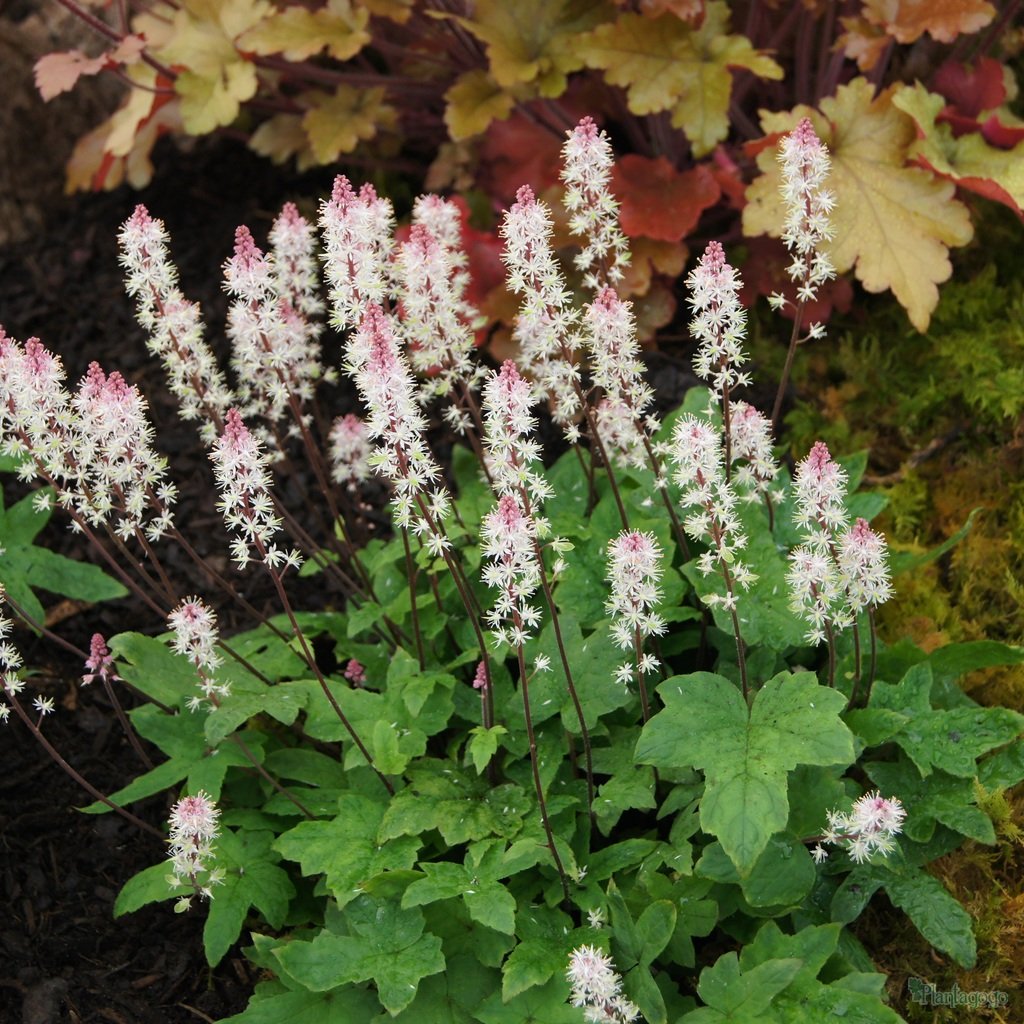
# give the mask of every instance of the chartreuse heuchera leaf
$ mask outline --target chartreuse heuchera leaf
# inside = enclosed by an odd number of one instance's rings
[[[853,736],[838,717],[847,702],[841,693],[821,687],[812,673],[782,673],[767,682],[756,694],[749,710],[737,686],[726,678],[708,672],[670,678],[657,689],[666,706],[644,727],[636,749],[636,760],[662,768],[694,767],[705,771],[706,788],[700,811],[701,827],[717,837],[742,877],[748,875],[773,834],[784,828],[788,817],[787,772],[800,764],[822,765],[849,764],[854,760]]]

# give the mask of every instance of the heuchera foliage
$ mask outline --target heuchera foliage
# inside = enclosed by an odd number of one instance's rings
[[[552,252],[552,210],[526,186],[503,217],[504,259],[521,307],[514,326],[520,361],[478,366],[466,338],[475,318],[462,268],[458,209],[434,197],[418,201],[406,242],[396,242],[390,201],[339,176],[320,209],[320,239],[293,207],[281,212],[265,254],[243,227],[225,267],[235,382],[217,366],[196,308],[180,293],[163,224],[139,206],[119,234],[128,291],[150,344],[208,456],[235,568],[203,563],[212,594],[251,618],[251,629],[226,639],[210,602],[181,592],[160,552],[168,542],[202,562],[173,517],[174,492],[140,392],[95,365],[72,392],[59,359],[39,342],[0,335],[0,415],[4,452],[95,545],[106,563],[169,629],[165,636],[92,637],[84,682],[103,684],[146,770],[113,795],[102,794],[64,763],[95,800],[84,813],[121,813],[153,841],[153,865],[124,885],[115,913],[170,899],[184,913],[198,896],[208,963],[217,964],[236,941],[265,975],[236,1024],[338,1020],[703,1022],[898,1021],[868,950],[849,928],[880,889],[941,954],[968,968],[977,956],[970,917],[926,866],[967,839],[997,844],[991,798],[1024,779],[1023,715],[975,704],[955,684],[971,669],[1024,662],[1024,650],[991,641],[949,645],[927,653],[905,640],[884,646],[874,616],[894,586],[884,538],[869,525],[885,499],[858,491],[867,455],[838,458],[820,441],[790,472],[775,460],[771,419],[736,395],[748,386],[740,276],[721,243],[710,241],[688,281],[700,386],[661,422],[642,374],[631,306],[612,287],[628,263],[608,186],[612,173],[609,139],[585,118],[566,139],[566,178],[577,187],[574,220],[588,282],[578,305]],[[16,721],[43,743],[53,698],[29,695],[8,618],[0,618],[1,719]],[[329,324],[343,334],[342,363],[366,415],[325,416],[330,354],[312,271],[318,249],[327,283]],[[813,241],[790,229],[803,288],[813,290],[840,199],[817,207]],[[294,510],[280,500],[277,476],[302,455],[309,463],[304,485],[322,500]],[[808,117],[776,154],[782,176],[803,174],[793,146],[825,156]],[[170,790],[170,842],[128,807]],[[267,618],[238,583],[238,571],[260,572],[281,613]],[[547,465],[536,432],[543,414],[569,449]],[[372,504],[371,469],[390,495],[389,530]],[[43,627],[13,587],[6,603],[29,626]],[[302,609],[307,586],[316,586],[324,610]],[[431,444],[455,441],[443,465]],[[426,359],[425,338],[449,341]],[[154,767],[140,737],[165,757]]]
[[[113,71],[130,87],[119,110],[79,142],[68,168],[68,188],[112,188],[125,179],[138,188],[152,177],[151,149],[159,135],[202,135],[229,127],[275,163],[294,160],[300,168],[342,161],[357,168],[427,175],[432,187],[483,190],[500,207],[526,179],[538,192],[556,185],[560,138],[586,108],[630,153],[616,170],[614,186],[635,258],[625,288],[639,300],[645,337],[671,319],[675,303],[662,278],[679,275],[703,212],[713,209],[716,229],[743,207],[742,230],[749,238],[782,233],[774,146],[806,116],[832,152],[838,209],[832,258],[839,274],[852,270],[869,292],[892,291],[917,329],[926,330],[942,282],[950,276],[949,250],[972,238],[970,210],[955,192],[978,193],[1021,213],[1024,124],[1009,110],[1018,88],[1011,65],[1020,37],[1006,30],[1013,3],[1000,12],[990,0],[948,0],[940,4],[856,0],[838,18],[836,4],[727,0],[629,3],[623,0],[376,0],[124,2],[100,12],[75,0],[57,0],[97,30],[96,56],[75,51],[42,57],[35,76],[45,99],[72,88],[80,76]],[[756,250],[761,265],[774,265],[778,248],[764,241]],[[749,286],[771,292],[780,285],[751,275]],[[823,304],[850,302],[842,285]]]

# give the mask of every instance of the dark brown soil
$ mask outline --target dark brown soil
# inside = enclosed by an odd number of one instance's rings
[[[166,1024],[218,1020],[243,1009],[255,980],[253,969],[236,948],[211,972],[202,953],[203,911],[175,916],[171,903],[152,906],[115,921],[112,916],[115,895],[126,879],[166,856],[159,843],[114,815],[85,816],[73,808],[91,802],[13,717],[0,734],[0,927],[0,1024]],[[124,294],[116,257],[116,231],[139,201],[167,223],[186,294],[202,302],[209,324],[224,322],[219,266],[231,250],[234,227],[247,222],[261,239],[284,199],[313,198],[329,190],[331,174],[292,179],[228,140],[200,145],[188,156],[161,145],[158,151],[158,184],[141,194],[127,190],[60,201],[39,212],[43,226],[26,240],[0,247],[0,325],[21,342],[34,335],[60,354],[74,383],[94,358],[107,369],[119,369],[149,397],[162,449],[171,458],[190,535],[219,536],[203,455],[191,427],[177,422]],[[46,735],[68,761],[103,792],[113,792],[143,769],[124,739],[102,691],[76,684],[83,669],[75,658],[21,629],[14,636],[27,665],[38,672],[30,688],[55,699],[58,711],[44,722]],[[71,642],[86,649],[92,632],[153,631],[163,627],[139,603],[128,600],[89,610],[66,605],[42,594],[51,618],[71,613],[56,629]],[[48,545],[75,557],[92,558],[56,518],[42,538]],[[170,801],[157,796],[130,809],[159,828],[165,820]],[[4,479],[5,495],[10,503],[21,493],[16,480]]]

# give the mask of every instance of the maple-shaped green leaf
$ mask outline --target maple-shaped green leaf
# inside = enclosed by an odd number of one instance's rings
[[[849,764],[854,760],[853,736],[837,716],[845,708],[846,698],[835,690],[820,686],[812,673],[781,673],[761,686],[749,710],[737,686],[723,677],[708,672],[670,678],[657,689],[666,706],[644,726],[634,755],[638,761],[666,768],[694,767],[705,771],[706,787],[700,810],[701,826],[717,837],[742,877],[748,875],[773,834],[783,829],[788,819],[787,772],[800,764],[822,765]]]
[[[359,89],[341,83],[332,94],[312,94],[308,97],[315,105],[304,114],[302,123],[308,135],[313,156],[321,164],[333,163],[341,154],[353,152],[360,142],[374,138],[380,129],[391,127],[395,122],[395,109],[384,101],[385,91],[383,87]]]
[[[496,82],[492,76],[482,69],[472,69],[463,73],[445,93],[446,107],[444,117],[451,140],[460,141],[483,133],[493,121],[505,120],[515,107],[516,97]]]
[[[949,709],[933,709],[931,705],[933,670],[930,661],[912,666],[896,686],[879,680],[873,688],[867,712],[877,709],[897,714],[901,718],[886,731],[885,738],[894,740],[907,753],[923,777],[927,776],[936,768],[956,777],[973,778],[977,772],[976,759],[988,751],[1012,741],[1024,730],[1024,716],[1008,708],[987,708],[971,705]]]
[[[424,916],[419,909],[402,909],[391,901],[377,902],[366,896],[361,896],[344,910],[344,922],[351,934],[340,935],[325,929],[311,942],[294,942],[273,951],[287,973],[311,991],[326,991],[349,983],[373,980],[381,1003],[394,1016],[414,1000],[421,979],[445,970],[445,958],[441,951],[441,940],[432,934],[424,934]]]
[[[304,991],[289,991],[276,980],[258,982],[254,995],[243,1012],[222,1020],[220,1024],[349,1024],[353,1021],[367,1021],[378,1008],[378,1002],[371,991],[354,987],[323,993]]]
[[[732,86],[731,68],[744,68],[761,77],[782,79],[782,68],[765,54],[755,50],[743,34],[729,34],[729,9],[722,0],[713,0],[707,5],[704,20],[698,29],[668,13],[654,19],[633,13],[622,14],[613,22],[600,25],[578,44],[588,67],[604,70],[607,82],[625,89],[630,110],[638,116],[670,110],[673,125],[685,132],[697,156],[705,155],[727,136],[729,128],[728,109]]]
[[[516,902],[505,886],[496,880],[495,864],[483,868],[445,862],[422,864],[420,870],[427,876],[412,883],[405,891],[402,898],[402,907],[420,906],[455,897],[461,897],[472,919],[496,930],[508,934],[513,934]]]
[[[51,510],[35,508],[35,494],[28,495],[9,509],[5,509],[2,491],[0,491],[0,586],[40,627],[45,621],[45,611],[34,593],[36,588],[81,601],[92,602],[122,597],[127,594],[125,587],[94,564],[73,560],[34,543],[36,537],[50,519]]]
[[[355,899],[363,882],[385,871],[411,868],[415,864],[417,851],[423,843],[418,835],[404,836],[388,841],[378,841],[378,833],[387,805],[356,793],[347,793],[338,798],[338,814],[330,821],[304,821],[280,835],[273,846],[284,858],[300,863],[304,875],[324,874],[326,886],[341,907]]]
[[[772,959],[742,971],[736,952],[730,952],[719,957],[715,964],[702,970],[698,985],[698,993],[708,1008],[694,1011],[682,1018],[681,1024],[712,1022],[741,1022],[745,1024],[764,1019],[765,1012],[777,995],[787,987],[803,966],[803,961],[796,958]]]
[[[297,62],[316,55],[325,49],[332,57],[344,62],[355,56],[372,39],[367,28],[370,13],[363,7],[353,7],[351,0],[328,0],[327,5],[316,11],[297,5],[284,7],[241,35],[237,41],[240,49],[261,55],[281,53],[286,60]]]
[[[485,44],[491,77],[504,89],[530,83],[542,97],[554,98],[565,91],[568,74],[584,66],[578,37],[607,17],[611,8],[602,0],[518,0],[514,4],[503,0],[478,0],[473,6],[473,17],[457,18],[459,22]]]
[[[894,105],[914,119],[919,136],[909,150],[909,157],[920,165],[953,182],[958,186],[1008,206],[1020,217],[1024,218],[1024,141],[1010,149],[998,148],[989,144],[981,132],[968,132],[955,137],[949,123],[936,123],[936,118],[946,105],[946,98],[929,92],[919,82],[896,91],[893,98]]]
[[[865,78],[856,78],[821,103],[821,113],[803,105],[789,112],[761,113],[761,125],[768,136],[791,131],[802,117],[808,117],[831,153],[832,169],[827,184],[836,196],[830,220],[834,235],[828,249],[838,274],[852,269],[869,292],[891,290],[919,331],[925,331],[938,300],[938,285],[951,275],[948,247],[966,245],[974,233],[966,207],[954,198],[954,185],[920,167],[905,166],[917,134],[913,120],[893,103],[896,85],[875,96],[873,87]],[[781,178],[774,144],[759,152],[756,162],[763,173],[747,188],[748,203],[743,212],[743,232],[750,236],[764,234],[780,237],[786,210],[779,192]]]
[[[272,929],[282,928],[295,890],[287,874],[279,865],[280,857],[272,848],[273,832],[224,829],[214,842],[213,866],[224,871],[222,884],[215,886],[204,929],[204,949],[208,964],[214,967],[238,938],[251,907],[259,910]]]

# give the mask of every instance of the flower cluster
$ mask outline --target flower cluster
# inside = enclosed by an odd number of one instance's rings
[[[120,262],[126,273],[125,285],[128,295],[136,300],[136,318],[149,336],[148,349],[162,361],[168,375],[170,392],[178,399],[182,419],[202,421],[201,433],[204,443],[210,444],[222,428],[224,416],[235,400],[204,337],[199,307],[185,298],[178,287],[178,274],[167,253],[168,237],[162,221],[152,218],[144,206],[139,205],[121,228],[119,235]]]
[[[329,288],[332,325],[342,331],[358,325],[367,304],[382,304],[389,290],[389,262],[395,216],[390,200],[378,196],[372,185],[364,184],[357,195],[346,176],[340,175],[335,179],[331,198],[322,204],[320,218],[324,247],[323,256],[325,275]]]
[[[676,466],[675,480],[683,490],[680,503],[686,511],[692,509],[683,523],[687,534],[694,539],[710,540],[712,546],[699,556],[697,565],[700,572],[707,576],[719,568],[726,582],[726,595],[709,595],[705,600],[711,604],[720,604],[730,611],[736,608],[736,596],[733,584],[747,588],[758,578],[738,556],[747,543],[736,513],[737,496],[725,477],[721,434],[707,421],[686,413],[676,424],[668,457]]]
[[[329,434],[329,447],[332,477],[336,483],[344,485],[350,490],[355,490],[358,485],[368,478],[371,472],[369,461],[372,451],[372,447],[366,435],[366,426],[362,419],[352,413],[336,418]]]
[[[348,339],[346,369],[352,375],[368,413],[366,428],[368,437],[378,442],[376,451],[370,459],[371,467],[392,482],[395,493],[393,504],[396,525],[429,537],[427,542],[435,554],[441,554],[450,544],[438,524],[448,515],[450,500],[447,490],[438,483],[441,472],[428,447],[424,435],[426,422],[417,400],[413,378],[395,337],[391,319],[379,306],[371,305],[365,310],[358,329]]]
[[[507,268],[509,289],[523,297],[514,332],[520,348],[524,369],[536,377],[546,395],[553,401],[553,416],[565,429],[571,443],[579,439],[579,430],[574,421],[580,411],[579,371],[572,358],[579,345],[578,312],[570,303],[571,297],[551,247],[552,226],[550,212],[527,185],[518,190],[515,203],[506,213],[500,231],[505,242],[502,258]]]
[[[646,440],[660,427],[657,417],[647,411],[653,402],[653,391],[643,378],[643,366],[630,302],[621,301],[613,289],[603,288],[585,310],[585,319],[594,385],[602,389],[605,395],[596,408],[597,427],[605,443],[620,464],[641,468],[647,464]]]
[[[473,387],[483,371],[473,357],[475,336],[472,326],[479,317],[464,297],[469,275],[459,267],[462,257],[456,207],[449,203],[455,211],[455,240],[447,244],[422,222],[414,222],[408,239],[397,248],[393,269],[396,290],[402,310],[402,330],[413,368],[426,378],[422,394],[424,400],[437,396],[456,397],[456,389]],[[451,232],[449,220],[436,206],[444,201],[438,200],[438,204],[418,203],[416,209],[444,232]],[[471,423],[465,410],[453,402],[446,407],[445,415],[455,430],[464,433]]]
[[[322,333],[323,325],[314,320],[324,312],[324,304],[319,293],[319,275],[316,254],[317,237],[314,227],[300,214],[293,202],[284,203],[279,215],[275,218],[269,234],[271,246],[271,270],[273,291],[306,320],[310,337],[315,340]]]
[[[296,419],[289,432],[296,435],[300,429],[301,405],[312,398],[315,383],[323,374],[318,343],[310,324],[296,308],[277,291],[273,263],[256,244],[248,229],[243,226],[236,229],[234,253],[224,266],[225,289],[233,300],[229,307],[227,332],[232,344],[232,365],[239,383],[239,411],[245,417],[259,417],[275,427],[291,407]],[[262,439],[269,445],[278,441],[275,433],[266,432]]]
[[[734,464],[739,463],[732,479],[746,501],[756,501],[759,495],[770,495],[779,468],[774,455],[771,423],[758,409],[743,401],[732,402],[729,428],[731,443],[730,456]],[[781,498],[783,494],[777,491],[775,496]]]
[[[845,500],[847,474],[832,458],[826,445],[819,441],[797,466],[794,481],[795,506],[794,521],[804,534],[804,541],[792,550],[787,578],[792,596],[792,606],[809,624],[808,641],[816,645],[825,639],[832,628],[842,629],[854,623],[859,613],[887,600],[891,592],[884,539],[870,528],[866,520],[860,519],[849,528]]]
[[[531,412],[534,401],[533,387],[521,374],[513,361],[507,359],[498,371],[489,374],[483,390],[484,428],[484,442],[493,489],[500,496],[506,494],[523,494],[532,505],[538,505],[551,496],[551,487],[543,474],[537,471],[541,456],[541,449],[533,434],[537,422]]]
[[[130,386],[116,370],[108,375],[93,361],[72,400],[72,408],[77,415],[76,427],[82,442],[78,469],[79,481],[78,511],[93,523],[103,520],[111,510],[117,515],[116,532],[125,540],[143,530],[150,541],[160,540],[172,526],[171,506],[176,499],[176,487],[166,480],[167,461],[152,449],[153,431],[146,414],[146,403],[135,386]],[[156,513],[147,521],[146,514],[151,508]]]
[[[0,688],[8,698],[15,698],[24,687],[24,682],[16,675],[23,663],[21,655],[16,646],[7,639],[13,628],[13,622],[0,611]],[[0,722],[6,722],[10,716],[11,706],[0,703]],[[6,597],[3,587],[0,586],[0,602]]]
[[[586,239],[586,244],[575,257],[575,266],[585,272],[586,287],[598,289],[604,279],[613,284],[623,279],[623,268],[629,265],[628,243],[619,226],[618,203],[608,189],[614,160],[608,134],[599,130],[591,117],[584,117],[568,135],[562,149],[563,167],[560,177],[566,187],[564,205],[570,216],[570,230]]]
[[[169,842],[172,873],[166,877],[167,883],[174,888],[184,885],[192,887],[194,894],[212,900],[212,886],[223,883],[224,869],[210,868],[214,857],[213,842],[219,834],[217,826],[220,813],[214,800],[202,790],[195,795],[182,798],[171,808]],[[188,910],[191,904],[191,897],[182,895],[177,902],[175,909],[178,913]]]
[[[189,699],[189,708],[193,711],[202,706],[204,698],[212,708],[231,692],[227,683],[217,683],[213,677],[222,660],[216,650],[219,640],[215,612],[197,597],[190,597],[180,603],[168,617],[168,625],[173,631],[172,650],[188,658],[196,670],[203,697],[195,696]]]
[[[793,258],[787,272],[798,287],[797,295],[799,302],[813,301],[821,284],[835,276],[835,270],[828,255],[821,247],[832,238],[829,216],[834,206],[834,194],[825,187],[831,166],[828,150],[818,137],[810,120],[804,117],[794,130],[784,137],[780,145],[778,159],[782,172],[781,192],[787,208],[787,213],[782,237]],[[824,333],[822,326],[815,324],[810,327],[809,337],[821,337]],[[785,300],[773,295],[773,305],[780,308]]]
[[[171,508],[177,489],[165,480],[167,462],[152,450],[152,431],[141,394],[116,371],[108,376],[93,362],[73,395],[67,391],[62,363],[33,337],[22,346],[0,329],[0,434],[5,454],[28,457],[20,467],[20,476],[27,481],[40,476],[55,489],[59,504],[72,513],[74,528],[104,525],[112,515],[116,520],[113,527],[122,539],[145,534],[151,541],[162,537],[172,526]],[[49,493],[40,491],[36,503],[45,506]]]
[[[286,566],[299,567],[302,559],[296,550],[286,551],[276,546],[271,540],[280,528],[281,520],[275,515],[266,457],[259,442],[247,428],[237,410],[231,408],[226,415],[224,430],[210,452],[221,497],[217,504],[230,531],[236,534],[231,544],[232,557],[239,568],[243,569],[250,563],[253,548],[258,559],[272,569]]]
[[[617,677],[622,684],[632,681],[635,671],[644,674],[655,671],[659,664],[656,657],[641,652],[642,638],[661,635],[667,630],[664,618],[651,610],[662,600],[658,582],[661,576],[662,549],[652,534],[636,531],[623,531],[609,544],[607,577],[611,585],[611,596],[605,607],[614,620],[611,629],[613,638],[620,649],[633,649],[637,660],[637,666],[625,663],[618,668]]]
[[[570,1001],[572,1006],[584,1008],[584,1020],[593,1024],[626,1024],[637,1020],[640,1015],[639,1008],[622,995],[622,979],[615,970],[610,956],[594,946],[583,945],[574,949],[571,954],[567,974],[571,987]]]
[[[700,344],[694,359],[695,372],[701,379],[710,381],[715,392],[726,395],[730,389],[750,383],[749,376],[738,369],[748,360],[742,346],[746,331],[746,313],[739,300],[739,291],[742,285],[739,275],[726,260],[724,250],[719,242],[711,241],[686,281],[690,294],[688,301],[694,314],[690,324],[690,331]]]
[[[891,596],[892,591],[886,555],[886,543],[881,535],[872,530],[865,519],[859,517],[850,529],[839,538],[837,559],[840,574],[847,596],[851,611],[855,616],[862,610],[885,602]]]
[[[481,523],[482,554],[489,560],[482,573],[484,583],[498,591],[495,604],[486,617],[497,646],[507,642],[517,647],[527,642],[540,620],[541,612],[529,602],[540,585],[540,569],[536,553],[537,525],[524,509],[517,495],[505,494]]]
[[[85,662],[85,666],[88,671],[81,678],[82,685],[91,684],[96,678],[105,681],[113,681],[119,678],[114,672],[114,660],[102,634],[97,632],[93,634],[90,644],[90,652]]]
[[[820,864],[827,858],[828,852],[822,844],[827,843],[844,848],[854,862],[859,864],[868,861],[876,852],[886,856],[895,849],[894,837],[901,832],[906,811],[898,798],[883,798],[878,790],[863,795],[854,803],[850,812],[845,813],[835,810],[828,812],[828,826],[819,843],[811,851],[815,861]]]

